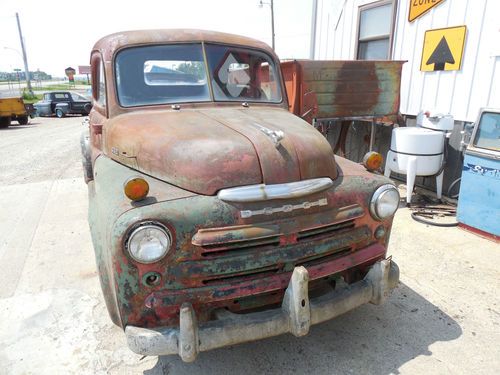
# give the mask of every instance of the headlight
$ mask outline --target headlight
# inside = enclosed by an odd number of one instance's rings
[[[172,244],[172,238],[169,230],[160,224],[153,223],[149,223],[139,227],[132,232],[129,237],[127,243],[127,248],[133,259],[141,263],[152,263],[158,261],[166,255]]]
[[[399,205],[400,198],[399,193],[397,189],[394,185],[390,184],[386,184],[379,187],[374,193],[371,200],[370,205],[370,211],[372,216],[377,220],[383,220],[393,215],[396,211]]]

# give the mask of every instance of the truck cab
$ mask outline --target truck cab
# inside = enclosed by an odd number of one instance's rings
[[[335,156],[329,142],[310,124],[290,112],[278,57],[268,45],[250,38],[215,32],[183,29],[121,32],[104,37],[95,44],[91,54],[93,101],[88,130],[82,135],[83,166],[89,192],[89,222],[103,294],[113,322],[124,329],[130,349],[144,355],[179,354],[184,361],[193,361],[199,352],[242,342],[256,340],[289,332],[297,336],[306,335],[311,325],[333,318],[364,303],[381,303],[398,281],[399,273],[395,262],[385,258],[393,217],[399,203],[399,194],[392,182],[381,175],[368,172],[363,166]]]

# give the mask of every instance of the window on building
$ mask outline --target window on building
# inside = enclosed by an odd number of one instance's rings
[[[393,23],[393,6],[392,1],[382,1],[373,3],[360,7],[359,11],[358,34],[358,39],[357,58],[361,60],[385,60],[390,59],[391,46]]]

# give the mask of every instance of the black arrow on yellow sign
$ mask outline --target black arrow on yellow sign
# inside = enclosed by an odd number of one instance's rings
[[[455,61],[448,44],[444,35],[427,61],[426,65],[434,64],[434,71],[443,71],[446,63],[453,64],[455,63]]]

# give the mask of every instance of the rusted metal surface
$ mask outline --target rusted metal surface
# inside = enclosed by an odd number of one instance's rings
[[[313,118],[339,118],[396,116],[399,112],[400,98],[400,84],[402,65],[405,61],[329,61],[295,60],[281,63],[288,95],[290,111],[309,121]]]
[[[326,288],[320,296],[311,287],[311,273],[303,266],[295,267],[287,285],[282,302],[274,308],[263,311],[257,311],[246,314],[244,316],[221,309],[214,313],[215,319],[207,323],[197,322],[195,311],[191,303],[186,302],[180,307],[179,326],[147,328],[128,325],[125,330],[129,347],[138,354],[152,356],[178,354],[186,362],[193,362],[199,352],[218,348],[243,342],[249,342],[286,333],[290,333],[297,337],[305,336],[310,330],[310,326],[329,320],[366,303],[379,304],[386,300],[391,289],[395,288],[399,279],[399,268],[392,260],[382,260],[374,264],[363,279],[353,284]]]
[[[231,108],[217,109],[196,109],[152,111],[138,111],[113,118],[105,123],[106,142],[103,150],[105,154],[121,163],[182,188],[202,194],[212,195],[224,188],[264,183],[273,184],[323,177],[336,178],[336,170],[333,152],[327,140],[316,130],[288,112],[280,108],[244,108],[234,104]],[[277,148],[271,138],[261,131],[261,127],[281,131],[285,134]],[[194,153],[186,150],[197,150]]]
[[[189,195],[183,190],[149,177],[151,203],[136,207],[122,193],[122,182],[130,170],[103,156],[97,159],[95,170],[98,176],[107,176],[92,183],[94,190],[100,192],[91,199],[91,204],[99,207],[100,214],[92,207],[91,227],[107,303],[115,313],[115,322],[120,325],[156,326],[177,324],[179,306],[188,301],[194,305],[199,321],[207,321],[214,309],[224,307],[238,311],[276,302],[283,298],[280,287],[287,284],[293,266],[306,264],[313,280],[330,275],[352,277],[364,267],[385,256],[386,237],[380,240],[374,239],[374,231],[381,224],[390,232],[391,220],[381,223],[374,221],[368,212],[368,202],[375,188],[386,181],[383,177],[371,175],[358,165],[342,160],[339,164],[339,175],[332,188],[309,199],[326,197],[328,206],[313,207],[300,215],[285,212],[274,215],[267,222],[258,217],[243,219],[239,213],[243,207],[256,210],[274,203],[231,204],[218,200],[216,196]],[[135,223],[152,218],[168,226],[175,235],[173,248],[165,258],[154,264],[139,264],[131,259],[124,248],[127,232]],[[161,274],[161,284],[149,287],[142,280],[149,271]],[[247,240],[247,246],[231,245],[238,240]],[[204,243],[200,239],[200,234],[212,233]],[[223,238],[229,239],[226,243],[220,243]],[[298,203],[302,199],[296,199],[290,203]],[[109,239],[102,235],[110,233]]]
[[[182,306],[193,306],[194,318],[201,322],[209,321],[216,309],[223,308],[236,312],[246,312],[252,309],[280,303],[294,267],[305,266],[311,279],[310,290],[320,290],[324,283],[333,283],[341,277],[349,283],[361,280],[371,265],[385,257],[392,218],[380,222],[373,219],[369,212],[369,202],[374,191],[389,180],[370,174],[363,167],[340,158],[337,164],[330,145],[316,129],[289,112],[286,99],[277,104],[208,103],[190,103],[174,108],[164,105],[122,109],[117,102],[113,64],[116,52],[128,46],[177,42],[210,42],[239,45],[263,50],[278,61],[271,49],[260,42],[225,34],[188,30],[124,32],[109,36],[96,43],[91,60],[94,77],[99,56],[103,55],[106,81],[106,106],[95,102],[90,118],[90,155],[94,180],[89,181],[89,220],[104,297],[113,322],[119,326],[156,327],[178,325]],[[222,201],[216,193],[224,188],[261,184],[279,184],[315,178],[330,178],[334,185],[304,197],[244,202]],[[164,257],[153,263],[141,263],[133,259],[127,249],[128,238],[138,223],[155,221],[171,232],[172,247]],[[124,196],[123,183],[132,177],[141,177],[150,185],[147,199],[133,203]],[[300,97],[293,98],[293,105],[312,105],[315,97],[298,90]],[[148,274],[159,276],[158,282],[148,283]],[[386,236],[375,238],[376,229],[385,230]],[[297,206],[298,210],[278,209],[284,205]],[[305,111],[303,118],[312,118],[313,111]],[[243,215],[242,212],[260,212],[255,215]],[[279,142],[269,134],[279,135]]]

